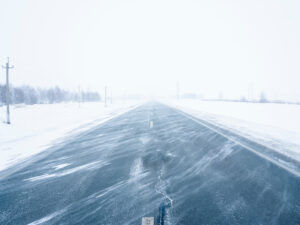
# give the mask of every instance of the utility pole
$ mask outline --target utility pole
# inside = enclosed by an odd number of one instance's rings
[[[9,104],[10,100],[9,91],[9,69],[15,68],[13,67],[15,66],[10,66],[9,63],[9,56],[7,59],[7,62],[5,66],[2,66],[2,68],[6,70],[6,98],[7,114],[7,124],[10,124],[10,113]]]
[[[105,86],[105,107],[107,107],[107,86]]]

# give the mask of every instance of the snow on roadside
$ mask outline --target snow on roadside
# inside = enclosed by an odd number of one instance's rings
[[[16,105],[11,107],[11,119],[12,123],[8,125],[4,123],[5,119],[5,107],[0,107],[0,171],[6,169],[6,168],[46,149],[59,139],[74,132],[81,132],[91,127],[106,121],[131,109],[140,103],[136,101],[119,101],[104,107],[103,102],[87,103],[80,104],[76,103],[45,104],[29,105]]]
[[[229,102],[217,101],[186,100],[171,100],[162,102],[168,105],[179,109],[187,113],[239,134],[271,148],[299,161],[300,161],[300,105],[285,104],[265,103]]]

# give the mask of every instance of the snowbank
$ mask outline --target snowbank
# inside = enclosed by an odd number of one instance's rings
[[[72,132],[78,132],[105,121],[113,117],[121,114],[129,110],[138,105],[138,101],[120,101],[113,104],[109,104],[106,108],[103,103],[80,103],[82,104],[74,103],[51,104],[31,105],[20,105],[12,106],[11,111],[11,125],[4,124],[6,107],[0,107],[0,171],[26,158],[42,151],[53,144],[54,141]]]
[[[274,149],[299,161],[300,161],[300,105],[285,104],[259,103],[233,102],[212,101],[190,100],[173,100],[171,101],[164,101],[164,103],[181,110],[194,116],[198,117],[214,124],[230,130]]]

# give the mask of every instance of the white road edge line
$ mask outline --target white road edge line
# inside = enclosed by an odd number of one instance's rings
[[[171,108],[175,111],[189,119],[209,129],[231,141],[237,144],[263,158],[278,166],[283,169],[288,171],[296,176],[300,177],[300,173],[299,172],[280,164],[276,161],[266,156],[254,149],[248,146],[247,146],[240,142],[228,136],[213,128],[208,126],[205,124],[194,118],[190,115],[178,109],[168,105],[167,106]]]
[[[152,120],[151,120],[149,125],[150,129],[152,129],[154,124]]]

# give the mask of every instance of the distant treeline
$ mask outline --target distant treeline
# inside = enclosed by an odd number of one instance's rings
[[[83,102],[87,102],[100,101],[101,97],[99,93],[91,91],[81,91],[76,92],[64,90],[58,87],[48,88],[34,88],[30,86],[26,86],[14,87],[10,86],[10,102],[13,104],[41,104],[67,102],[77,101]],[[6,103],[6,89],[5,85],[0,85],[0,105]]]

